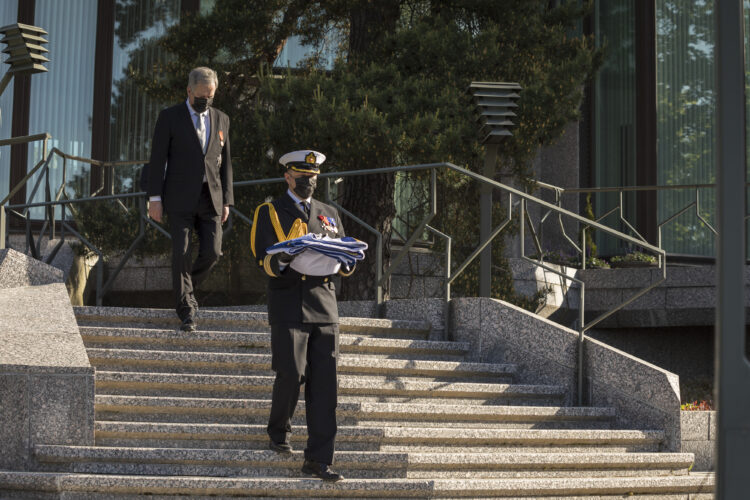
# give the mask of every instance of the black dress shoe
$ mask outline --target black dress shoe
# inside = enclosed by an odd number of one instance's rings
[[[277,443],[272,440],[269,443],[269,448],[277,453],[287,455],[291,455],[293,450],[289,443],[283,442]]]
[[[192,318],[186,318],[186,319],[182,321],[182,323],[180,327],[180,330],[186,332],[191,332],[195,331],[197,326],[195,322]]]
[[[305,474],[311,475],[328,482],[337,482],[343,480],[344,476],[331,470],[327,464],[306,460],[305,460],[301,470]]]

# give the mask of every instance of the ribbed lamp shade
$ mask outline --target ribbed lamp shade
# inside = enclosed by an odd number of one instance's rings
[[[516,103],[522,86],[516,83],[472,82],[467,90],[471,97],[478,116],[477,120],[480,124],[480,140],[481,144],[498,143],[503,137],[512,135],[509,128],[515,125],[511,118],[516,116],[514,109],[518,107]]]
[[[42,28],[18,23],[0,28],[0,32],[3,36],[0,42],[8,46],[2,51],[10,56],[3,62],[10,65],[9,73],[24,73],[29,74],[48,71],[43,63],[50,61],[44,54],[49,51],[41,45],[48,43],[44,37],[48,33]]]

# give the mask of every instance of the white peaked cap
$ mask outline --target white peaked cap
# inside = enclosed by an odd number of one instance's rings
[[[279,160],[282,165],[286,166],[290,163],[297,164],[303,164],[303,163],[320,165],[325,161],[326,157],[324,154],[313,150],[299,150],[284,154]]]

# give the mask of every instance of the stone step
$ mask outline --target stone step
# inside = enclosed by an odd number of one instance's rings
[[[429,422],[472,424],[488,424],[510,426],[521,425],[538,427],[542,425],[585,427],[609,427],[614,420],[614,408],[578,407],[479,405],[443,405],[367,402],[341,402],[336,409],[339,425],[353,425],[366,422],[393,422],[395,426],[405,422],[418,422],[423,425]],[[193,398],[99,395],[95,397],[96,420],[197,422],[265,424],[270,410],[270,399]],[[305,404],[300,400],[293,423],[304,423]]]
[[[173,330],[150,328],[124,328],[79,326],[85,345],[90,348],[116,348],[151,349],[155,350],[251,353],[270,353],[270,332],[195,331],[177,333]],[[432,341],[420,339],[407,339],[371,336],[359,334],[341,334],[339,338],[340,352],[367,355],[393,356],[428,359],[461,360],[471,347],[465,342]]]
[[[565,395],[563,386],[463,382],[431,380],[425,377],[391,376],[378,376],[343,374],[339,376],[339,397],[350,396],[388,398],[439,400],[463,400],[469,403],[559,405]],[[185,374],[119,371],[96,371],[96,390],[98,394],[170,396],[235,397],[259,396],[270,397],[274,375],[249,375]]]
[[[76,500],[129,499],[146,494],[153,500],[161,500],[163,495],[191,495],[216,499],[240,496],[274,498],[423,498],[525,498],[564,497],[570,500],[603,500],[629,498],[644,500],[689,500],[709,500],[715,486],[715,476],[710,473],[695,473],[679,476],[660,476],[577,478],[439,479],[362,479],[350,478],[334,484],[308,478],[196,477],[176,477],[0,471],[0,488],[8,491],[61,492],[74,492]],[[100,494],[104,496],[82,496],[86,493]]]
[[[168,328],[176,328],[180,325],[173,309],[160,309],[84,306],[75,306],[74,310],[77,320],[84,325],[132,324],[163,325]],[[363,333],[397,337],[402,336],[425,337],[429,335],[431,326],[428,322],[420,321],[341,317],[339,327],[341,333]],[[253,330],[259,327],[268,327],[267,313],[262,312],[229,311],[205,310],[198,311],[197,320],[200,330]]]
[[[637,451],[659,451],[659,446],[665,437],[663,431],[653,430],[599,430],[479,429],[428,427],[383,427],[339,426],[337,433],[336,445],[338,450],[465,452],[487,452],[501,449],[506,452],[513,450],[532,452],[592,452],[610,450],[614,452]],[[111,446],[266,449],[269,441],[265,425],[229,424],[195,424],[160,422],[113,422],[100,421],[95,424],[96,445]],[[303,449],[307,439],[305,428],[301,428],[298,433],[290,435],[291,443],[298,449]]]
[[[148,368],[182,372],[189,371],[214,373],[271,372],[271,354],[247,354],[189,351],[163,351],[128,349],[107,349],[87,348],[90,363],[98,370],[121,368],[134,369],[141,372]],[[516,371],[516,365],[467,362],[463,361],[442,361],[377,358],[349,355],[340,355],[338,362],[338,373],[405,375],[433,377],[473,377],[496,378],[500,380],[510,379]]]
[[[343,451],[336,453],[335,462],[337,469],[343,472],[371,478],[415,477],[517,477],[522,470],[525,477],[534,472],[547,476],[636,475],[685,475],[693,462],[693,453],[509,453],[505,452],[485,453],[468,453],[457,451],[450,453],[411,453]],[[270,475],[294,477],[299,474],[298,469],[304,458],[301,450],[288,455],[282,455],[270,450],[113,447],[89,446],[38,445],[33,449],[37,462],[63,464],[63,469],[72,472],[123,474],[196,475],[231,476],[239,475],[260,477]]]

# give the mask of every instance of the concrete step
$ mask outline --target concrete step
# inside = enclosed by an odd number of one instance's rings
[[[148,371],[148,367],[155,371],[219,373],[236,373],[271,372],[271,354],[246,354],[192,351],[163,351],[128,349],[108,349],[88,348],[87,352],[91,363],[98,370],[111,370],[122,368],[137,371]],[[351,355],[340,355],[338,362],[338,374],[377,374],[456,378],[457,377],[478,377],[502,380],[511,379],[516,370],[516,365],[504,364],[476,363],[461,361],[442,361],[377,358]]]
[[[563,386],[438,381],[423,377],[341,374],[339,378],[339,397],[351,396],[400,399],[412,401],[416,399],[435,400],[442,399],[447,401],[460,400],[472,404],[510,404],[559,405],[565,395]],[[190,397],[270,397],[274,375],[249,375],[183,374],[168,373],[100,371],[96,372],[96,393],[101,394],[138,395]]]
[[[337,417],[340,425],[371,424],[370,422],[391,422],[395,425],[400,425],[404,422],[418,422],[423,425],[429,422],[456,423],[461,422],[461,426],[473,424],[487,424],[507,426],[533,426],[537,428],[547,425],[563,428],[608,428],[614,420],[615,413],[613,408],[482,405],[439,405],[396,403],[340,402],[337,408]],[[269,399],[192,398],[97,395],[95,399],[96,420],[139,421],[205,422],[220,423],[266,423],[270,409]],[[294,424],[304,422],[305,404],[300,400],[293,420]]]
[[[114,324],[125,325],[162,325],[167,328],[177,328],[179,323],[173,310],[159,309],[83,306],[75,306],[74,310],[79,323],[90,326],[95,325],[110,326]],[[424,338],[429,335],[431,326],[428,322],[418,321],[341,317],[339,325],[340,333],[359,333],[397,337],[419,337]],[[223,330],[244,331],[253,330],[259,327],[268,327],[267,313],[259,312],[219,311],[206,309],[198,311],[197,320],[200,330]]]
[[[0,471],[0,489],[17,492],[73,492],[78,500],[124,499],[139,498],[131,495],[147,495],[153,500],[161,499],[163,495],[191,495],[215,499],[241,496],[272,498],[423,498],[566,498],[570,500],[630,498],[644,500],[709,500],[716,484],[714,475],[709,473],[694,473],[678,476],[606,477],[597,478],[473,479],[363,479],[349,478],[341,482],[332,484],[313,479],[302,478],[202,477],[172,477]],[[105,496],[82,496],[87,493],[100,494]]]
[[[518,477],[522,471],[525,478],[534,473],[548,477],[612,475],[686,475],[693,462],[693,455],[689,453],[511,453],[504,452],[486,453],[468,453],[457,451],[450,453],[414,453],[343,451],[336,454],[336,468],[345,474],[374,478],[413,477],[482,477]],[[297,476],[300,464],[304,459],[302,451],[296,451],[290,455],[282,455],[269,450],[113,447],[90,446],[37,445],[34,452],[37,462],[61,464],[63,470],[74,472],[125,474],[192,475],[232,476],[240,475],[260,477],[271,475],[290,477]]]
[[[154,328],[123,328],[80,326],[80,332],[87,347],[106,348],[125,348],[167,350],[175,350],[270,353],[270,332],[199,331],[177,333],[173,330]],[[406,339],[383,337],[376,337],[360,334],[341,334],[339,338],[340,349],[343,353],[422,356],[463,357],[471,346],[465,342],[432,341],[417,339]]]
[[[503,451],[550,452],[624,452],[629,451],[656,452],[664,438],[663,430],[602,430],[472,429],[449,427],[383,427],[339,426],[337,434],[336,445],[338,450],[384,451],[479,452]],[[100,421],[95,424],[96,445],[110,446],[267,449],[268,438],[265,425],[231,424],[201,424],[158,422],[136,422]],[[290,437],[296,449],[304,448],[307,438],[306,430],[302,428]]]

